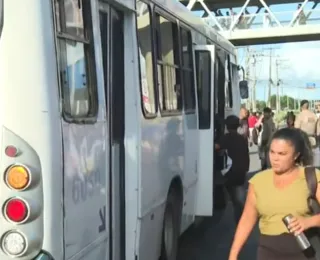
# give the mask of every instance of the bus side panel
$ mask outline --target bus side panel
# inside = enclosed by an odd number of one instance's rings
[[[195,218],[195,208],[196,190],[196,186],[198,179],[198,129],[198,118],[196,113],[191,113],[183,115],[183,131],[184,131],[182,144],[184,149],[184,169],[182,177],[183,185],[184,189],[183,200],[183,209],[181,223],[181,234],[194,222]],[[195,85],[192,86],[195,87]]]
[[[68,259],[83,250],[90,251],[87,247],[92,243],[98,243],[97,239],[103,239],[107,240],[107,224],[109,204],[107,198],[109,188],[107,184],[108,180],[108,159],[106,149],[106,129],[105,122],[101,121],[93,125],[80,125],[63,123],[64,159],[64,196],[65,218],[64,238],[65,242],[65,257]],[[99,256],[105,259],[107,250]]]
[[[8,187],[1,185],[1,206],[7,195],[12,196],[21,196],[41,207],[34,219],[18,226],[8,222],[2,217],[0,221],[0,236],[10,229],[18,229],[25,233],[29,246],[27,253],[18,259],[27,260],[32,259],[42,249],[48,252],[56,259],[63,259],[63,245],[57,241],[63,237],[63,214],[61,204],[62,197],[61,193],[62,181],[61,127],[59,121],[59,108],[56,69],[54,39],[53,33],[51,1],[47,0],[36,0],[30,1],[12,0],[6,2],[4,6],[4,26],[0,41],[0,122],[1,126],[6,128],[7,133],[13,133],[15,141],[7,136],[2,137],[0,142],[16,142],[15,144],[24,154],[16,158],[15,162],[19,163],[23,162],[31,168],[31,174],[41,174],[40,181],[31,189],[21,192],[7,193]],[[12,258],[0,253],[0,259],[5,260]],[[3,171],[4,161],[3,152],[1,155],[1,168]],[[4,150],[3,143],[1,143],[0,147]]]
[[[144,119],[142,123],[141,150],[141,195],[141,205],[140,209],[141,227],[139,256],[139,260],[157,259],[159,255],[161,243],[162,226],[165,203],[171,182],[174,176],[183,176],[183,169],[184,154],[176,153],[179,151],[184,151],[183,139],[183,130],[181,121],[181,117],[165,117],[151,120]],[[150,233],[152,229],[152,234]]]
[[[137,52],[138,48],[137,44],[136,25],[136,14],[131,12],[126,12],[124,19],[124,32],[125,54],[125,60],[124,64],[125,68],[124,74],[125,80],[125,149],[125,187],[126,201],[125,206],[126,220],[125,224],[126,232],[125,231],[126,260],[137,260],[136,256],[138,251],[137,247],[139,242],[138,240],[140,232],[139,226],[141,222],[138,217],[139,207],[141,205],[139,199],[139,192],[141,188],[139,181],[141,177],[139,173],[141,168],[141,150],[140,146],[141,142],[141,122],[140,115],[141,111],[140,96],[139,62]]]

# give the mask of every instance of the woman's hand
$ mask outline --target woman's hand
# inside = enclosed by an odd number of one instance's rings
[[[290,222],[289,226],[288,227],[290,232],[294,234],[296,236],[303,232],[304,231],[310,228],[311,226],[310,219],[311,221],[310,217],[294,217]]]

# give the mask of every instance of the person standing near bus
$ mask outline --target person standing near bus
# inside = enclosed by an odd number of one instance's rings
[[[314,113],[310,110],[309,109],[309,102],[306,100],[302,100],[300,105],[301,109],[301,111],[297,116],[294,124],[295,128],[301,129],[303,131],[309,136],[309,140],[313,148],[317,147],[316,137],[317,125],[318,119],[315,113]]]
[[[294,127],[299,129],[305,132],[308,136],[313,150],[314,156],[315,162],[314,160],[315,166],[320,166],[319,164],[320,164],[318,157],[318,152],[316,148],[318,147],[317,137],[319,134],[320,129],[316,126],[320,124],[319,123],[318,119],[315,113],[310,110],[309,109],[309,102],[306,100],[302,100],[300,106],[301,108],[301,112],[297,115],[294,125]]]
[[[258,121],[257,117],[255,112],[250,112],[248,120],[249,132],[249,137],[250,143],[251,145],[253,141],[252,138],[252,134],[256,124]]]
[[[238,117],[234,115],[231,115],[226,118],[225,123],[228,132],[215,144],[215,148],[217,151],[222,150],[226,150],[228,154],[232,161],[232,165],[229,171],[226,173],[225,178],[226,179],[225,186],[230,198],[233,205],[234,213],[234,217],[236,225],[240,219],[245,201],[245,191],[244,184],[246,179],[246,175],[249,169],[250,161],[249,150],[247,140],[242,137],[237,130],[239,126],[240,121]]]
[[[239,118],[239,123],[240,123],[237,131],[240,135],[244,137],[248,144],[249,134],[248,117],[249,114],[247,109],[243,107],[240,109]]]
[[[268,168],[269,166],[269,160],[268,156],[269,152],[269,144],[273,134],[274,133],[276,129],[272,116],[272,110],[268,107],[267,107],[263,109],[263,114],[259,120],[258,121],[255,127],[259,129],[260,129],[258,146],[259,148],[259,155],[261,162],[261,169],[264,170]]]
[[[294,128],[295,119],[295,115],[294,115],[293,111],[291,111],[287,113],[286,122],[288,128]]]

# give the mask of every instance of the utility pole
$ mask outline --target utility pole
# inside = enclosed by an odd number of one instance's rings
[[[252,61],[251,59],[252,69],[252,75],[253,73],[252,82],[252,110],[255,111],[256,111],[256,86],[257,80],[256,75],[257,77],[256,72],[256,61],[257,63],[256,56],[254,55],[252,55]]]
[[[256,86],[257,82],[256,73],[256,69],[257,57],[261,56],[259,53],[253,50],[249,49],[249,47],[247,48],[246,63],[246,79],[248,80],[249,84],[249,88],[250,98],[249,96],[247,108],[251,110],[256,111]]]
[[[278,113],[282,108],[281,107],[281,100],[280,91],[280,87],[283,82],[282,81],[279,77],[279,69],[280,69],[282,64],[288,61],[288,59],[276,59],[276,93],[276,109]],[[289,99],[287,94],[287,109],[289,109]]]
[[[276,92],[276,109],[277,113],[279,112],[281,108],[280,101],[279,84],[280,86],[279,71],[279,60],[276,60],[276,89],[277,87]]]
[[[272,48],[270,48],[269,51],[270,51],[269,56],[269,77],[268,92],[268,107],[272,108],[271,107],[271,93],[272,77]]]
[[[246,72],[245,79],[248,80],[249,80],[250,74],[250,63],[251,51],[249,45],[246,49],[246,57],[245,55],[246,61],[245,59]],[[249,98],[247,100],[246,108],[249,109],[251,108],[252,104],[252,95],[250,87],[249,90]]]
[[[268,96],[267,103],[268,107],[272,108],[271,107],[271,97],[273,81],[272,78],[272,62],[273,54],[273,50],[278,49],[280,48],[270,47],[268,48],[263,48],[263,50],[268,50],[269,52],[269,75],[268,90],[267,94],[268,92],[267,98]],[[265,56],[267,56],[266,54]]]

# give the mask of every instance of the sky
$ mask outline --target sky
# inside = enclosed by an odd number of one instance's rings
[[[282,83],[280,86],[280,94],[287,95],[299,99],[313,99],[320,100],[320,74],[319,70],[320,64],[320,42],[304,42],[302,43],[291,43],[262,46],[252,46],[250,50],[256,50],[268,56],[271,51],[262,49],[273,47],[278,49],[273,50],[272,66],[271,75],[273,81],[277,82],[276,68],[275,64],[277,59],[281,61],[279,62],[278,77]],[[269,57],[262,57],[257,59],[255,71],[257,80],[256,90],[256,97],[260,100],[266,100],[269,80],[269,65],[270,61]],[[239,60],[240,64],[244,65],[246,53],[243,47],[238,50]],[[315,84],[315,89],[309,89],[305,87],[310,84]],[[276,88],[274,86],[271,93],[276,94]],[[251,69],[252,73],[251,75],[255,75],[253,69]],[[279,58],[273,56],[277,56],[278,54]]]
[[[320,41],[318,42],[301,42],[267,45],[250,46],[251,51],[257,51],[267,56],[269,56],[270,51],[265,49],[270,47],[274,48],[272,56],[279,56],[272,59],[272,69],[271,76],[273,81],[277,82],[276,69],[275,63],[277,59],[281,60],[278,72],[278,77],[282,82],[280,89],[280,94],[287,95],[299,99],[320,100]],[[258,57],[256,64],[256,77],[258,80],[256,86],[256,96],[258,100],[266,100],[269,78],[269,67],[270,61],[268,57]],[[276,5],[269,7],[282,24],[289,24],[297,8],[297,4],[285,4],[283,5]],[[306,23],[320,24],[320,5],[315,8]],[[238,62],[244,66],[246,58],[246,47],[238,47]],[[256,27],[262,26],[262,19],[264,10],[262,9],[257,17],[253,26]],[[309,2],[304,9],[306,15],[312,7],[313,3]],[[248,7],[249,13],[253,13],[258,9],[255,7]],[[307,84],[315,84],[315,89],[306,89]],[[234,8],[233,11],[239,13],[241,8]],[[272,93],[276,94],[276,88],[272,87]],[[222,14],[225,15],[227,9],[222,9]],[[196,15],[201,15],[201,12],[197,12]]]

